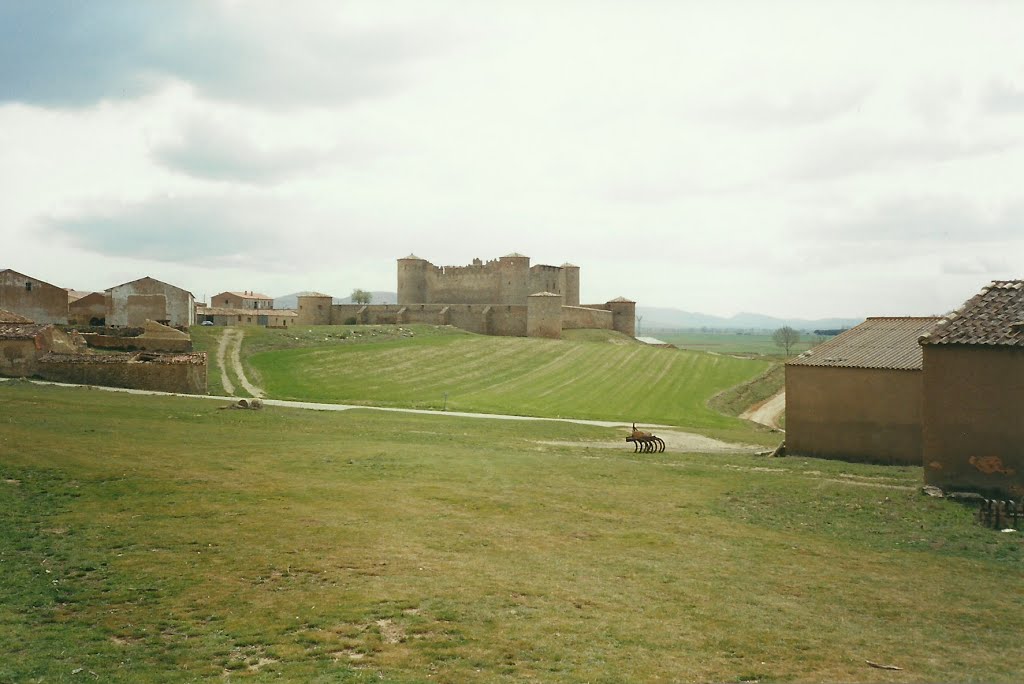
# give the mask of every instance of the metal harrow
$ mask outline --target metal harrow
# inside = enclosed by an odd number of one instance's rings
[[[642,431],[637,429],[634,422],[632,434],[624,441],[634,443],[634,453],[660,453],[665,451],[665,443],[662,439],[651,433]]]

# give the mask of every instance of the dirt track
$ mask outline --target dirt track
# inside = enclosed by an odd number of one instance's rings
[[[246,375],[240,358],[242,341],[244,337],[244,332],[241,328],[227,327],[220,337],[216,358],[216,362],[222,378],[222,384],[226,393],[233,397],[235,393],[235,388],[228,371],[228,364],[244,390],[252,397],[261,398],[265,395],[262,389],[250,383]]]
[[[785,410],[785,390],[783,390],[761,403],[750,408],[742,413],[739,417],[745,419],[750,420],[774,429],[780,429],[778,422],[779,418]]]

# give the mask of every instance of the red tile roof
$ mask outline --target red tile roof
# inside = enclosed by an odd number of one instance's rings
[[[807,366],[907,370],[920,370],[922,366],[922,351],[918,341],[920,337],[931,329],[940,319],[935,317],[872,317],[855,327],[803,353],[787,362],[787,366]]]
[[[920,344],[938,345],[944,344],[1024,347],[1024,280],[1008,280],[992,282],[957,310],[943,318],[930,333],[922,337]]]

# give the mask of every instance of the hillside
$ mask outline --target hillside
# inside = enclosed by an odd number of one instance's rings
[[[295,331],[248,331],[243,347],[246,363],[270,398],[537,416],[587,418],[676,425],[739,441],[764,439],[742,421],[719,414],[705,405],[712,395],[764,373],[770,363],[641,345],[623,337],[556,340],[479,336],[436,326],[329,327],[312,328],[302,348],[272,349],[277,344],[290,348],[302,343]],[[453,334],[436,334],[447,329]]]

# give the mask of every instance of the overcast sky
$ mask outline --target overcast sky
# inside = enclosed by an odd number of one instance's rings
[[[769,2],[544,0],[535,2],[417,1],[14,0],[0,3],[0,266],[79,290],[100,290],[147,275],[184,287],[201,299],[224,290],[256,290],[274,296],[310,289],[346,297],[353,288],[394,291],[397,258],[413,253],[438,265],[458,265],[520,251],[536,263],[580,265],[582,299],[594,303],[625,295],[639,303],[723,315],[746,311],[789,317],[928,315],[953,309],[992,279],[1024,278],[1024,2]]]

